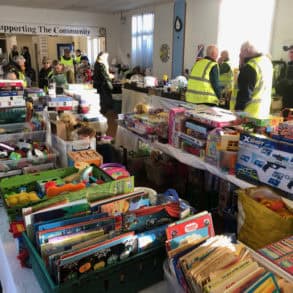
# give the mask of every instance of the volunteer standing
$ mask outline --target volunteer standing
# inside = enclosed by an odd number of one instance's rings
[[[272,87],[273,69],[271,60],[265,55],[259,52],[254,45],[249,42],[245,42],[241,47],[240,54],[240,72],[238,77],[237,90],[237,94],[235,93],[231,100],[230,105],[230,110],[242,111],[246,112],[250,116],[256,118],[265,118],[269,116],[270,111]]]
[[[192,69],[189,77],[186,95],[186,101],[192,103],[198,104],[217,105],[219,104],[219,99],[221,95],[221,90],[219,84],[219,70],[218,65],[216,61],[218,56],[218,49],[215,45],[211,45],[207,47],[206,55],[203,59],[197,60]]]

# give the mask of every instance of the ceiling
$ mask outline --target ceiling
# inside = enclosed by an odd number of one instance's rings
[[[166,2],[172,2],[172,0],[1,0],[0,3],[2,5],[16,6],[36,8],[60,9],[63,10],[72,10],[92,12],[99,12],[110,13],[129,10],[163,3]]]

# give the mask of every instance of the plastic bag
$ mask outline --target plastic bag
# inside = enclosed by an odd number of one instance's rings
[[[261,248],[271,243],[278,241],[283,238],[287,237],[293,234],[293,218],[284,218],[279,215],[258,202],[248,195],[252,189],[238,190],[238,239],[252,248],[256,250]]]

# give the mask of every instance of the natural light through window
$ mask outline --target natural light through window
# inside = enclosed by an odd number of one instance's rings
[[[218,42],[219,50],[229,50],[231,61],[234,67],[238,67],[239,61],[239,53],[242,42],[249,41],[255,44],[257,48],[259,48],[262,53],[269,53],[270,49],[272,25],[275,5],[275,0],[222,0],[220,6],[219,25]]]
[[[153,42],[154,20],[154,14],[145,14],[141,15],[136,15],[132,16],[132,66],[141,66],[142,69],[148,68],[152,68],[153,52]]]

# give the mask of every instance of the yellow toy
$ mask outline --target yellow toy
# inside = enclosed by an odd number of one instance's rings
[[[4,199],[9,207],[12,207],[20,205],[26,205],[30,203],[39,201],[40,199],[37,194],[37,193],[33,191],[34,192],[23,192],[15,194],[10,195]]]

